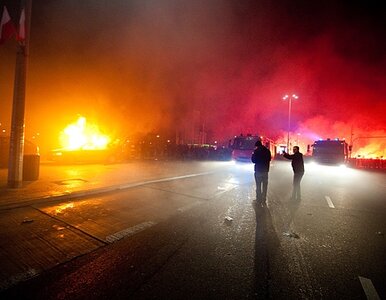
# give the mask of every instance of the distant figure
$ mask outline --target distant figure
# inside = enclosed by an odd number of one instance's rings
[[[270,165],[271,157],[271,153],[269,149],[262,145],[261,141],[257,141],[255,144],[256,147],[252,155],[251,160],[255,164],[254,169],[255,173],[254,174],[256,185],[256,201],[261,203],[262,207],[266,205],[266,200],[268,184],[268,174]]]
[[[300,183],[302,178],[304,174],[304,169],[303,154],[299,152],[299,147],[294,145],[293,149],[293,153],[295,153],[291,155],[285,152],[283,152],[283,156],[288,159],[292,160],[291,164],[293,169],[294,174],[293,181],[292,200],[296,200],[300,201],[301,199],[301,194]]]

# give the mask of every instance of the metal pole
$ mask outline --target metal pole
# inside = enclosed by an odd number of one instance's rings
[[[8,171],[8,186],[12,188],[18,188],[22,186],[23,164],[25,124],[24,122],[25,108],[26,79],[29,50],[29,41],[30,25],[32,0],[24,0],[21,7],[25,9],[25,41],[18,41],[16,60],[15,72],[14,91],[13,100],[12,117],[9,154]]]
[[[289,103],[288,120],[288,127],[287,144],[287,150],[288,154],[290,152],[289,147],[290,133],[290,129],[291,113],[291,103],[292,97],[289,97]]]
[[[352,151],[353,137],[354,133],[353,135],[353,126],[351,126],[351,134],[349,150],[349,159],[353,158],[352,157]]]

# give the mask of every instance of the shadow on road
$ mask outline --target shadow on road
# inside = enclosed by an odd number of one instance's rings
[[[280,249],[280,243],[273,225],[272,220],[271,213],[267,207],[262,207],[254,202],[253,207],[255,211],[256,219],[255,248],[255,294],[258,299],[266,299],[270,298],[270,282],[271,278],[270,265],[270,257],[275,256],[277,251]]]
[[[300,201],[289,200],[288,202],[282,204],[285,204],[283,205],[286,212],[286,215],[283,221],[284,221],[284,228],[286,233],[292,232],[291,227],[293,226],[291,226],[294,220],[298,210],[300,206]]]

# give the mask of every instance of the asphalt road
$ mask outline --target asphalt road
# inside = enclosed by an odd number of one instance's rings
[[[292,174],[289,162],[274,161],[271,167],[268,196],[268,207],[264,208],[253,202],[254,192],[253,166],[224,163],[224,168],[216,173],[151,183],[115,193],[60,203],[34,205],[23,210],[31,210],[47,224],[47,235],[51,236],[48,245],[58,251],[47,252],[44,270],[37,272],[34,278],[15,284],[0,295],[4,299],[232,299],[381,299],[386,297],[386,290],[384,282],[386,266],[384,255],[386,251],[385,233],[386,229],[386,175],[336,167],[306,166],[306,173],[302,182],[302,199],[299,203],[290,201]],[[22,256],[33,258],[33,251],[44,250],[44,245],[39,249],[31,249]]]

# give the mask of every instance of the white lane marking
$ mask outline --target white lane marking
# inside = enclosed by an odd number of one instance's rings
[[[215,193],[214,197],[216,197],[233,189],[236,187],[234,184],[225,184],[225,186],[218,186],[217,188],[218,192],[216,193]]]
[[[335,208],[335,207],[330,197],[329,196],[325,196],[325,198],[327,202],[329,207],[331,208]]]
[[[216,197],[227,192],[227,190],[223,190],[225,191],[222,191],[215,193],[214,197]]]
[[[151,227],[155,225],[157,223],[150,221],[146,222],[144,222],[131,227],[125,229],[115,233],[106,237],[106,241],[110,243],[116,242],[117,241],[125,237],[131,236],[139,232]]]
[[[380,300],[380,298],[371,280],[363,277],[359,276],[359,279],[361,283],[363,289],[366,295],[367,299],[376,300]]]
[[[194,202],[184,206],[177,209],[177,211],[182,212],[183,212],[187,211],[196,206],[202,203],[200,202],[202,201],[196,201]]]
[[[151,180],[135,183],[131,183],[124,185],[120,185],[118,189],[125,189],[140,186],[155,183],[165,182],[170,181],[188,178],[206,175],[212,174],[215,172],[203,172],[201,173],[191,174],[179,176],[165,178],[153,180]]]

